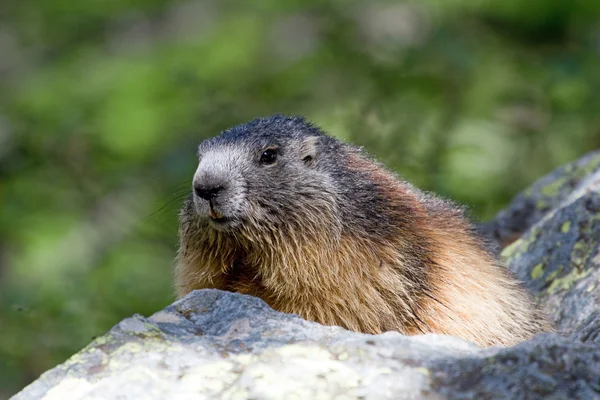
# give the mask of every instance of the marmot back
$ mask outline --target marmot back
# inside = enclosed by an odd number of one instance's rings
[[[216,288],[258,296],[278,311],[293,313],[326,325],[339,325],[351,330],[374,334],[392,330],[407,334],[434,333],[455,335],[482,345],[511,345],[551,328],[528,294],[486,249],[461,210],[450,203],[422,192],[397,177],[357,148],[326,135],[321,130],[298,117],[273,116],[237,126],[201,143],[198,150],[199,164],[193,180],[193,192],[185,203],[180,216],[180,245],[175,270],[178,295],[182,296],[195,289]]]

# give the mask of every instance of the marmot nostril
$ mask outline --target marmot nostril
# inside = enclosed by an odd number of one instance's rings
[[[196,184],[194,184],[194,191],[197,196],[205,200],[210,200],[218,196],[221,191],[223,190],[223,186],[211,186]]]

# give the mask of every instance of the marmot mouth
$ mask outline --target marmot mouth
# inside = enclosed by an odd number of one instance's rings
[[[214,209],[212,202],[212,200],[209,200],[209,214],[212,220],[218,222],[221,220],[225,220],[226,219],[223,214],[219,212],[220,211]]]
[[[233,218],[228,217],[213,207],[213,203],[209,199],[209,215],[211,222],[218,226],[221,225],[227,225],[234,220],[233,219]]]
[[[218,224],[224,224],[230,221],[231,219],[226,217],[216,218],[211,217],[211,221]]]

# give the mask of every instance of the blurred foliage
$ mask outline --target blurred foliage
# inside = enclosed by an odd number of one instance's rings
[[[545,172],[600,145],[600,2],[593,0],[422,0],[418,2],[321,1],[313,0],[235,2],[192,0],[4,0],[0,6],[0,398],[15,392],[44,371],[62,361],[123,318],[134,313],[148,315],[172,301],[171,266],[176,246],[176,214],[195,167],[195,148],[199,141],[231,125],[274,113],[303,114],[339,137],[360,144],[415,184],[469,205],[475,217],[489,218],[519,190]]]

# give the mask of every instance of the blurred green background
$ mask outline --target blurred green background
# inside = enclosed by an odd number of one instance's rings
[[[176,251],[176,213],[195,169],[195,148],[199,141],[239,122],[274,113],[302,114],[338,136],[364,146],[392,168],[419,186],[468,204],[476,218],[489,219],[519,190],[556,166],[576,158],[600,145],[600,2],[596,0],[421,0],[413,2],[366,1],[260,0],[249,2],[191,0],[3,0],[0,6],[0,398],[7,397],[103,333],[121,319],[134,313],[148,315],[172,302],[171,265]]]

